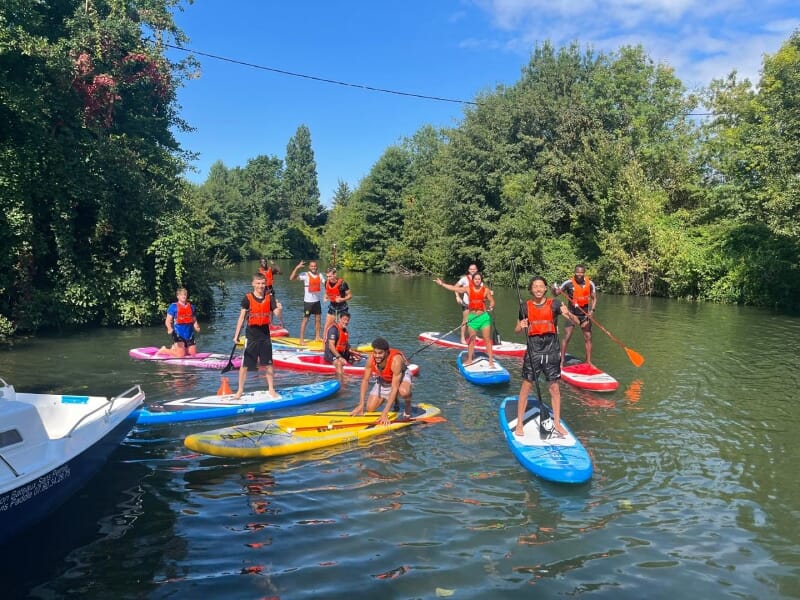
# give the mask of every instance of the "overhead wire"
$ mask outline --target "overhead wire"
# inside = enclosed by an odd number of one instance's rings
[[[343,81],[290,71],[243,61],[167,43],[163,43],[165,47],[221,61],[284,75],[326,83],[371,91],[429,100],[476,106],[478,102],[409,92]],[[710,116],[716,113],[704,112],[700,113],[690,112],[685,116]]]

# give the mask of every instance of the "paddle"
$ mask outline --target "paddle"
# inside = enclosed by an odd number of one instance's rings
[[[454,332],[462,326],[460,322],[456,327],[445,333],[440,335],[433,341],[427,343],[406,357],[406,361],[410,361],[410,358],[414,356],[423,350],[435,344],[437,340],[444,338],[448,335]],[[467,324],[469,324],[471,317],[468,317]]]
[[[231,351],[227,365],[222,369],[221,373],[224,374],[228,372],[233,369],[233,357],[236,350],[237,345],[238,344],[234,343]]]
[[[585,311],[582,307],[576,305],[577,308],[605,333],[615,342],[623,348],[633,365],[637,367],[641,367],[645,360],[641,354],[625,346],[623,342],[617,338],[610,332],[591,315]]]
[[[317,431],[321,432],[331,430],[335,430],[358,427],[365,427],[369,428],[378,425],[377,421],[364,422],[360,422],[333,424],[312,426],[290,427],[286,429],[289,434],[300,431]],[[436,423],[448,421],[445,417],[438,415],[433,416],[413,418],[406,421],[390,421],[390,423],[405,422]]]
[[[545,427],[544,422],[549,420],[552,425],[552,415],[549,410],[543,402],[538,379],[533,362],[533,350],[530,344],[530,337],[525,330],[525,335],[527,351],[525,356],[534,379],[539,407],[539,428],[540,438],[547,439],[552,435],[553,427],[549,428]],[[524,307],[518,285],[518,278],[516,269],[515,258],[512,256],[511,261],[512,272],[514,281],[514,286],[517,292],[519,304],[519,310],[521,315]]]

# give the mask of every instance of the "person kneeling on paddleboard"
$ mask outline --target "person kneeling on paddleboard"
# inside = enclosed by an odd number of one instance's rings
[[[167,354],[180,359],[186,355],[193,356],[197,354],[197,349],[195,341],[195,333],[201,331],[196,316],[195,306],[188,302],[188,291],[183,286],[176,290],[177,301],[168,306],[165,322],[167,333],[171,336],[173,343],[171,347],[162,346],[155,354]]]
[[[350,321],[350,315],[348,311],[340,313],[338,322],[334,323],[328,330],[324,353],[324,357],[327,362],[333,364],[336,368],[336,374],[338,379],[342,380],[344,376],[344,366],[349,363],[351,364],[362,358],[360,354],[352,350],[349,341],[349,334],[347,328]]]
[[[404,355],[400,350],[392,349],[384,338],[378,337],[372,343],[373,351],[367,362],[361,384],[359,405],[350,413],[353,417],[368,412],[376,411],[382,402],[386,401],[378,422],[383,425],[389,425],[388,413],[399,397],[403,398],[405,405],[405,412],[402,418],[409,419],[412,413],[412,376],[407,367],[407,362]],[[370,390],[370,384],[374,377],[374,383]]]

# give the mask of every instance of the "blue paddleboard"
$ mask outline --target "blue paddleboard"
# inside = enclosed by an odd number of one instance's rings
[[[582,483],[591,479],[593,468],[591,459],[587,451],[562,420],[561,424],[568,432],[564,438],[554,437],[542,440],[539,436],[539,402],[533,397],[529,398],[524,417],[524,436],[518,437],[514,433],[517,421],[517,397],[506,397],[502,402],[499,409],[500,426],[515,457],[526,469],[543,479],[559,483]]]
[[[463,377],[471,383],[478,385],[493,385],[507,383],[510,381],[510,373],[495,358],[493,367],[489,366],[488,355],[483,352],[475,351],[473,355],[473,362],[465,366],[465,362],[467,357],[467,351],[463,351],[458,354],[456,362],[458,368]]]
[[[336,393],[340,388],[340,381],[333,379],[313,384],[277,389],[278,398],[270,398],[266,390],[245,393],[237,400],[233,394],[186,398],[167,402],[158,405],[140,409],[136,412],[138,425],[164,424],[229,417],[306,404],[324,399]]]

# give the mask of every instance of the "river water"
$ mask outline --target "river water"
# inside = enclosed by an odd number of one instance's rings
[[[595,327],[594,362],[621,381],[617,392],[597,394],[562,385],[562,416],[591,453],[596,471],[588,484],[561,486],[536,479],[516,462],[499,431],[497,409],[502,397],[518,392],[520,358],[499,359],[513,372],[510,386],[487,390],[467,384],[457,375],[454,350],[427,346],[413,357],[423,370],[415,385],[415,399],[439,406],[447,422],[413,427],[367,443],[279,459],[243,461],[200,456],[182,446],[184,435],[230,424],[221,421],[134,430],[93,481],[51,517],[2,550],[0,586],[4,598],[439,598],[589,597],[594,598],[800,598],[800,485],[798,481],[800,412],[793,398],[800,385],[800,317],[755,309],[600,294],[596,319],[647,361],[637,370],[622,349]],[[33,339],[0,351],[0,375],[21,391],[114,395],[140,382],[150,403],[217,391],[220,373],[129,360],[128,348],[167,343],[163,327],[124,330],[99,330]],[[422,348],[416,336],[426,330],[446,331],[458,325],[461,315],[452,295],[426,279],[343,272],[354,291],[350,340],[365,343],[380,334],[408,353]],[[229,295],[198,337],[200,349],[228,353],[240,302],[256,264],[250,263],[228,273]],[[291,334],[298,335],[303,286],[283,275],[275,282]],[[504,340],[524,341],[513,334],[516,295],[510,288],[497,290],[497,326]],[[336,397],[279,415],[353,407],[358,399],[358,379],[351,379]],[[276,370],[277,387],[317,380],[320,376]],[[247,389],[263,388],[263,378],[251,372]],[[573,338],[569,351],[582,355],[582,341]]]

